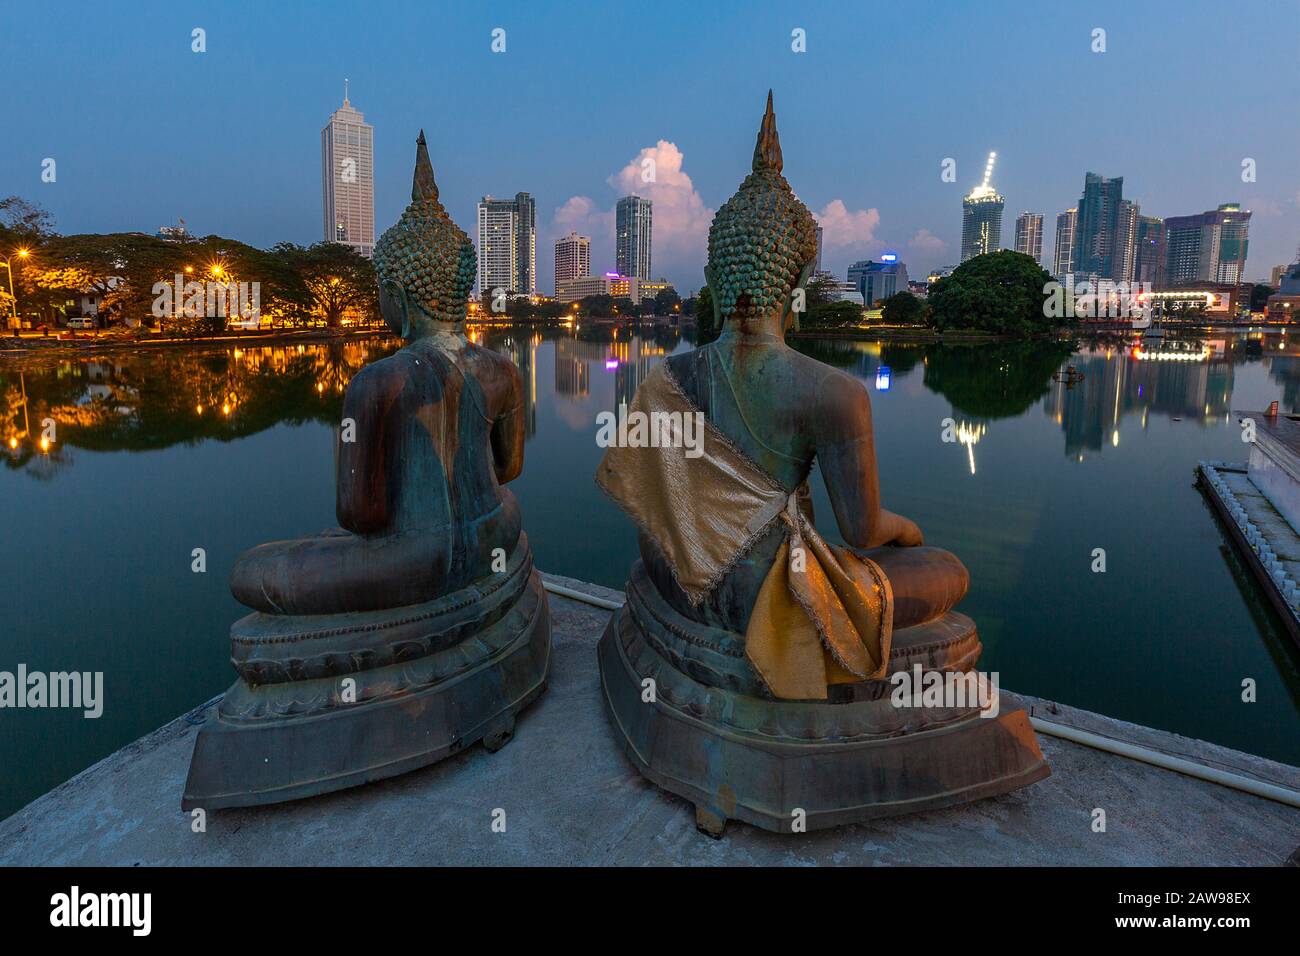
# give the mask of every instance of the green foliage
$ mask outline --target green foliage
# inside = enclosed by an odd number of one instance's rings
[[[939,330],[966,329],[1023,336],[1052,330],[1056,322],[1044,314],[1044,286],[1053,279],[1032,257],[1007,250],[977,256],[963,263],[948,276],[936,282],[929,295],[931,324]]]
[[[806,295],[805,304],[808,310],[818,306],[830,304],[835,301],[834,297],[838,283],[833,276],[827,273],[817,273],[812,276],[806,285],[805,290]]]
[[[800,319],[800,327],[801,331],[849,328],[858,328],[862,324],[864,309],[859,303],[848,301],[832,301],[812,306]]]
[[[892,325],[922,325],[928,320],[929,306],[925,301],[907,291],[901,291],[884,300],[882,312],[883,321]]]
[[[705,345],[717,339],[721,331],[721,327],[714,310],[714,305],[711,291],[707,285],[701,288],[696,298],[695,310],[697,323],[696,342],[697,346]]]

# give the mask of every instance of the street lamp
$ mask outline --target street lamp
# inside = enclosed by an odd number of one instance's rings
[[[16,296],[14,288],[13,277],[10,257],[4,260],[4,265],[8,272],[9,288],[11,299],[11,325],[16,331],[20,324],[18,321],[18,314],[16,308]],[[29,250],[26,248],[21,248],[17,250],[17,256],[21,259],[26,259],[29,255]]]

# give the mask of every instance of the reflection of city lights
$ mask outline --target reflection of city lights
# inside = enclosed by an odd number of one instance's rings
[[[878,391],[888,391],[891,384],[891,367],[882,365],[878,367],[876,375],[876,387]]]
[[[11,437],[9,440],[9,447],[12,449],[16,449],[18,446],[18,439]]]
[[[40,448],[42,452],[47,452],[50,446],[49,438],[43,436],[40,440]]]
[[[615,357],[605,361],[605,370],[616,370],[619,366],[619,361]]]
[[[223,414],[228,416],[230,413],[230,407],[228,403],[223,403],[222,410]]]
[[[1111,442],[1113,447],[1117,447],[1119,443],[1120,437],[1119,433],[1117,429],[1112,431]]]
[[[974,425],[962,422],[958,425],[956,435],[958,442],[966,447],[970,471],[973,476],[976,472],[976,465],[973,452],[973,448],[987,431],[986,427],[982,424]]]
[[[204,414],[203,413],[203,407],[202,404],[196,405],[196,413],[200,415]]]

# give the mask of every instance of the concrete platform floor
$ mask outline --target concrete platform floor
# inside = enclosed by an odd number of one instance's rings
[[[1039,735],[1054,775],[1027,790],[958,808],[796,836],[773,835],[733,822],[718,842],[696,832],[692,807],[644,782],[618,750],[603,711],[594,647],[609,612],[551,594],[554,646],[550,689],[519,721],[515,738],[496,755],[477,747],[432,767],[377,784],[277,807],[210,813],[205,832],[195,833],[179,804],[199,714],[178,719],[105,759],[0,823],[0,865],[818,865],[1280,865],[1300,844],[1300,810],[1056,738]],[[1294,787],[1300,786],[1300,770],[1204,743],[1022,696],[1037,715]],[[621,599],[621,593],[565,579],[552,579],[590,593]],[[1093,808],[1106,810],[1106,832],[1093,832]],[[506,832],[493,832],[494,809],[505,811]]]

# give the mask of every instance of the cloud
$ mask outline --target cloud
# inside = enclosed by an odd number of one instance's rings
[[[581,195],[572,196],[556,209],[543,245],[550,250],[553,240],[573,231],[592,238],[592,273],[597,274],[615,269],[616,202],[620,197],[635,194],[653,202],[652,270],[655,277],[665,276],[677,282],[681,289],[693,289],[702,283],[702,267],[706,254],[708,229],[715,211],[706,205],[683,167],[685,158],[675,143],[660,139],[653,147],[644,147],[623,167],[608,177],[607,182],[613,192],[607,208],[602,208],[597,200]]]
[[[875,237],[875,231],[881,221],[877,208],[850,211],[842,200],[834,199],[819,213],[813,213],[823,231],[823,248],[834,247],[868,247],[882,245]]]
[[[947,250],[947,243],[926,229],[920,228],[908,243],[910,249],[923,256],[938,256]]]
[[[584,196],[572,196],[556,210],[553,219],[556,235],[564,235],[571,231],[599,240],[612,239],[614,226],[614,215],[612,210],[600,210],[591,198]]]
[[[607,181],[620,197],[633,194],[650,199],[653,204],[653,269],[657,276],[667,267],[698,271],[705,258],[708,228],[715,213],[704,202],[684,168],[684,155],[673,142],[659,139],[654,147],[643,147],[635,157]]]

